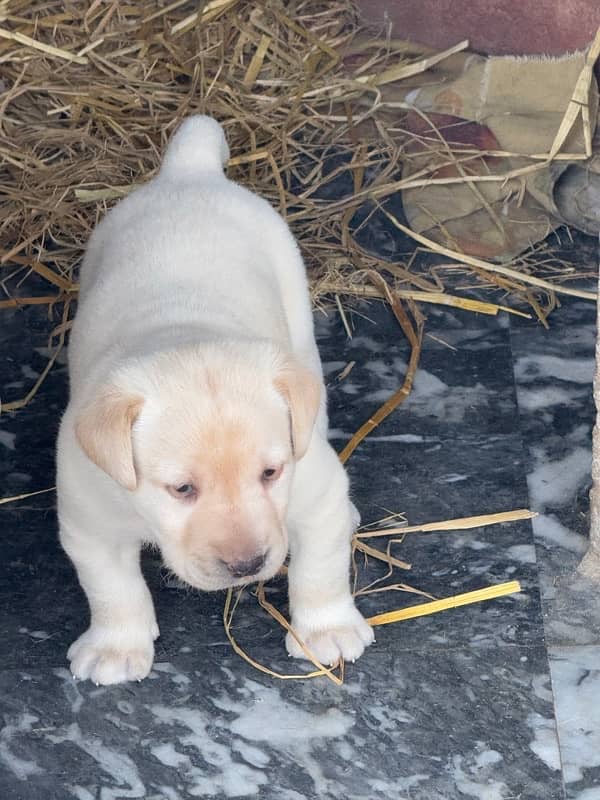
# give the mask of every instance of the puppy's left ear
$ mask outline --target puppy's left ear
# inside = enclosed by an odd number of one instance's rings
[[[129,394],[116,387],[110,386],[102,389],[89,405],[82,410],[75,423],[75,431],[78,442],[90,460],[121,485],[130,491],[136,490],[137,480],[133,459],[132,427],[143,406],[143,398]]]
[[[288,360],[281,365],[277,372],[275,379],[275,385],[278,391],[285,399],[289,407],[291,419],[293,453],[296,460],[302,458],[308,448],[321,401],[321,381],[307,368],[292,360]]]

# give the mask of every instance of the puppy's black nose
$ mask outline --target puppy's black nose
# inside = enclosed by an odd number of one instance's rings
[[[264,566],[266,559],[267,553],[264,553],[253,558],[246,560],[232,562],[230,563],[226,562],[226,566],[230,574],[235,578],[239,578],[251,576],[258,573]]]

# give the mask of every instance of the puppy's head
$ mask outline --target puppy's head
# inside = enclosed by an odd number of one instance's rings
[[[130,492],[132,502],[149,527],[167,565],[186,582],[208,590],[269,578],[280,568],[287,552],[286,511],[295,461],[302,457],[308,447],[320,401],[320,383],[310,371],[283,355],[270,344],[237,344],[210,346],[156,355],[120,369],[83,409],[76,423],[77,439],[90,460]]]

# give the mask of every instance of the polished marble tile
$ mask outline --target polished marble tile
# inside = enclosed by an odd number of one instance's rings
[[[563,771],[569,800],[597,800],[600,796],[600,707],[597,701],[600,690],[600,645],[550,647],[550,662],[556,709],[556,715]]]
[[[105,688],[75,683],[66,670],[0,670],[0,701],[5,710],[0,736],[0,765],[3,797],[36,800],[51,797],[101,798],[140,797],[163,799],[202,797],[319,798],[441,800],[508,798],[560,800],[563,794],[545,651],[541,647],[421,652],[367,654],[362,666],[340,689],[323,680],[289,684],[260,675],[228,653],[211,651],[199,659],[183,656],[168,663],[157,663],[149,678],[138,685]]]
[[[381,424],[377,436],[421,435],[460,436],[466,431],[488,435],[513,432],[518,428],[514,412],[516,404],[508,330],[503,319],[485,320],[481,328],[481,318],[461,320],[451,313],[430,312],[419,365],[411,394],[401,407]],[[365,304],[347,315],[352,324],[353,336],[350,340],[338,314],[331,312],[328,320],[319,315],[317,328],[327,382],[331,424],[335,434],[350,436],[359,424],[367,419],[402,385],[410,352],[407,341],[393,315],[380,304]]]
[[[595,339],[595,310],[593,304],[575,300],[566,302],[550,319],[551,328],[548,332],[539,326],[528,327],[519,322],[511,331],[521,430],[525,446],[531,507],[541,515],[533,522],[547,639],[553,645],[600,643],[600,600],[597,588],[576,573],[576,568],[587,548],[589,520],[589,490],[591,482],[591,436],[595,415],[592,393]]]

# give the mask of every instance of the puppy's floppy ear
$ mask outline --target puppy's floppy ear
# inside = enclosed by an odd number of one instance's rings
[[[285,399],[290,410],[292,434],[292,443],[295,459],[300,460],[308,448],[321,400],[321,383],[314,373],[299,363],[290,359],[280,364],[276,373],[275,382],[276,389]]]
[[[140,396],[129,394],[114,386],[109,386],[102,389],[89,405],[80,413],[75,424],[75,431],[78,442],[90,460],[116,481],[130,491],[136,490],[137,482],[133,459],[132,426],[140,411],[144,401]]]

